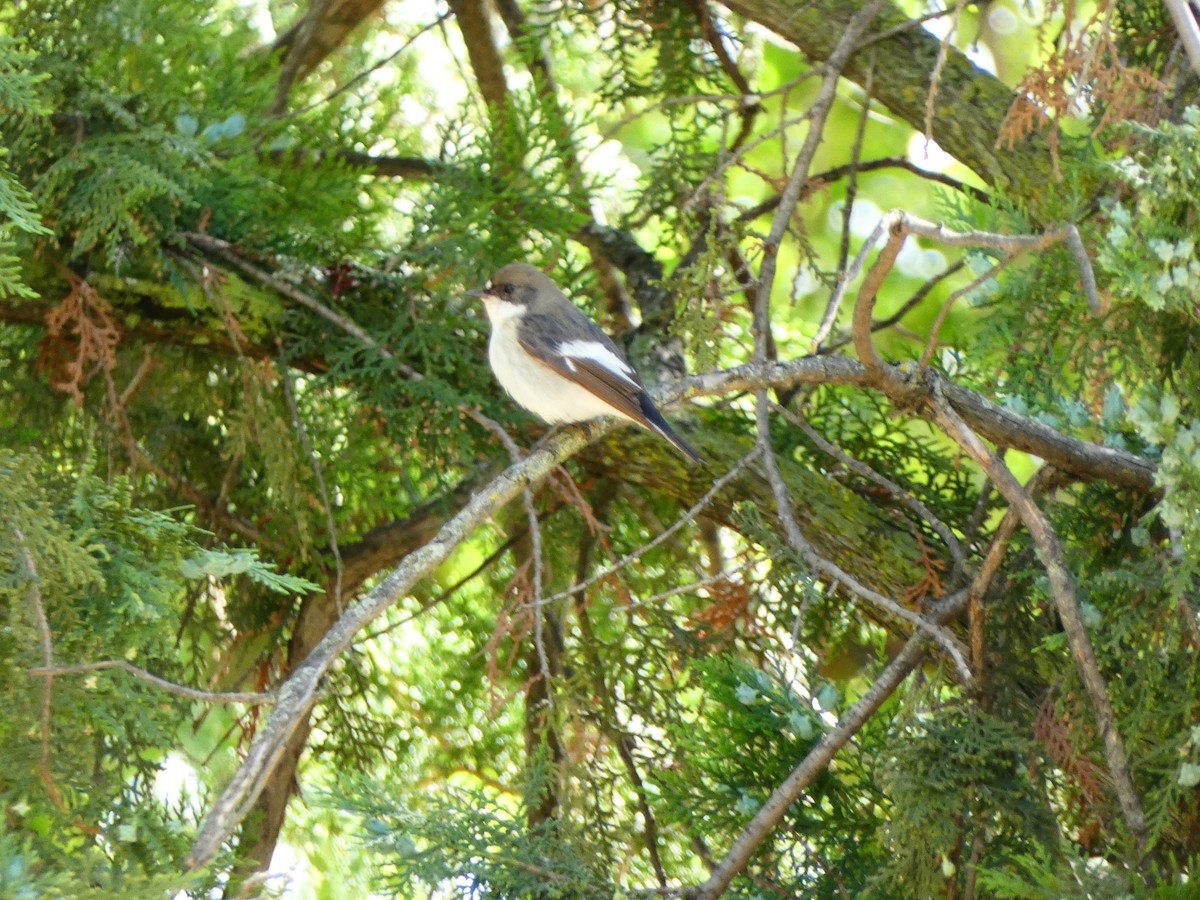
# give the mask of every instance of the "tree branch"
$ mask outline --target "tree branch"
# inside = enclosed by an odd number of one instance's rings
[[[712,868],[709,879],[702,885],[686,895],[691,900],[714,900],[725,892],[733,878],[744,868],[759,845],[778,825],[789,807],[800,797],[811,782],[827,767],[834,756],[862,727],[895,691],[923,657],[928,634],[923,631],[916,631],[853,707],[821,739],[790,774],[774,791],[746,826],[724,858]],[[939,609],[938,624],[947,622],[962,610],[967,593],[965,589],[950,597]]]
[[[1051,593],[1092,705],[1103,742],[1110,776],[1129,829],[1136,841],[1139,857],[1146,851],[1148,838],[1146,818],[1132,775],[1104,678],[1100,671],[1082,616],[1073,578],[1067,565],[1062,545],[1049,520],[1003,462],[997,458],[957,414],[935,382],[932,394],[934,419],[952,439],[983,468],[989,479],[1006,499],[1030,533],[1049,578]]]
[[[1039,134],[1011,147],[998,142],[998,130],[1013,100],[1013,93],[999,79],[977,68],[962,52],[950,47],[939,84],[938,102],[932,121],[933,138],[945,150],[991,184],[1000,186],[1037,209],[1052,173],[1045,141]],[[926,93],[911,86],[929,84],[941,47],[941,40],[922,28],[913,26],[909,15],[891,5],[880,15],[878,26],[887,36],[881,40],[868,39],[875,52],[876,71],[888,73],[877,81],[873,96],[896,116],[919,132],[925,125]],[[726,6],[793,43],[811,60],[828,60],[850,20],[865,6],[866,0],[811,0],[802,4],[789,0],[722,0]],[[868,62],[860,56],[848,60],[844,73],[860,84],[864,78]]]
[[[347,609],[308,657],[291,674],[279,688],[276,703],[267,720],[258,730],[239,769],[208,812],[187,861],[190,869],[202,868],[212,859],[252,807],[293,732],[315,704],[320,684],[330,667],[352,642],[359,630],[373,620],[443,562],[460,543],[495,512],[587,443],[587,429],[570,427],[488,484],[426,544],[408,555],[373,591]]]
[[[275,698],[272,692],[210,692],[175,683],[155,675],[124,660],[103,660],[94,662],[60,666],[48,665],[28,670],[28,674],[43,677],[49,682],[56,676],[79,674],[111,670],[123,671],[135,678],[167,692],[190,699],[213,703],[226,703],[263,704]]]

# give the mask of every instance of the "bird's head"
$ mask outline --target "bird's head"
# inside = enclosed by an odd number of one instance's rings
[[[495,319],[497,313],[503,313],[520,315],[527,311],[545,311],[560,302],[567,302],[561,292],[551,279],[532,265],[521,263],[511,263],[498,270],[483,288],[467,291],[467,295],[482,298],[490,318]]]

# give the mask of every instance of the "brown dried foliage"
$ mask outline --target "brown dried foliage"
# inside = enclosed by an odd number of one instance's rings
[[[112,308],[90,284],[72,273],[67,273],[71,289],[61,302],[46,314],[46,336],[41,340],[37,365],[46,374],[54,387],[69,394],[80,407],[83,403],[83,387],[99,372],[111,373],[116,363],[116,350],[122,335],[116,323]]]
[[[929,596],[940,597],[944,595],[944,587],[941,576],[945,569],[946,564],[944,560],[932,554],[919,530],[913,531],[921,553],[918,563],[925,570],[925,574],[919,581],[907,588],[904,592],[904,600],[909,605],[916,605]]]
[[[1103,824],[1096,807],[1102,800],[1102,782],[1106,777],[1101,766],[1094,762],[1078,744],[1080,737],[1086,737],[1089,730],[1082,722],[1083,714],[1077,699],[1071,696],[1064,698],[1061,711],[1051,694],[1039,709],[1034,726],[1034,738],[1043,745],[1050,760],[1066,777],[1069,785],[1068,802],[1079,824],[1076,840],[1085,850],[1090,850],[1100,833]]]
[[[748,584],[730,579],[720,579],[706,586],[706,590],[713,599],[712,603],[689,617],[688,623],[696,628],[696,633],[702,640],[730,631],[739,620],[746,616],[753,597]]]
[[[1061,6],[1066,24],[1054,53],[1038,68],[1031,70],[1014,89],[1015,99],[999,130],[998,143],[1005,141],[1010,149],[1019,141],[1039,130],[1047,129],[1055,173],[1060,178],[1057,123],[1080,112],[1082,104],[1099,114],[1091,133],[1093,137],[1113,121],[1139,120],[1154,106],[1143,102],[1146,91],[1164,91],[1167,87],[1146,68],[1125,65],[1115,39],[1112,21],[1116,5],[1115,0],[1104,1],[1082,26],[1075,25],[1075,0],[1068,0]],[[1041,29],[1042,35],[1061,4],[1050,2]]]

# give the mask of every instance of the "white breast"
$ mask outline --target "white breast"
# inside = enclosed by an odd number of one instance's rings
[[[488,311],[493,325],[489,348],[489,361],[498,381],[517,403],[550,424],[580,422],[606,415],[623,415],[590,392],[533,359],[519,344],[515,331],[524,308],[493,300],[497,309]]]

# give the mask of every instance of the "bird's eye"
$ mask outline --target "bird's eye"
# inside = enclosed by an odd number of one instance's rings
[[[515,285],[511,283],[506,283],[508,284],[503,285],[503,291],[506,295],[510,296],[515,293]]]

